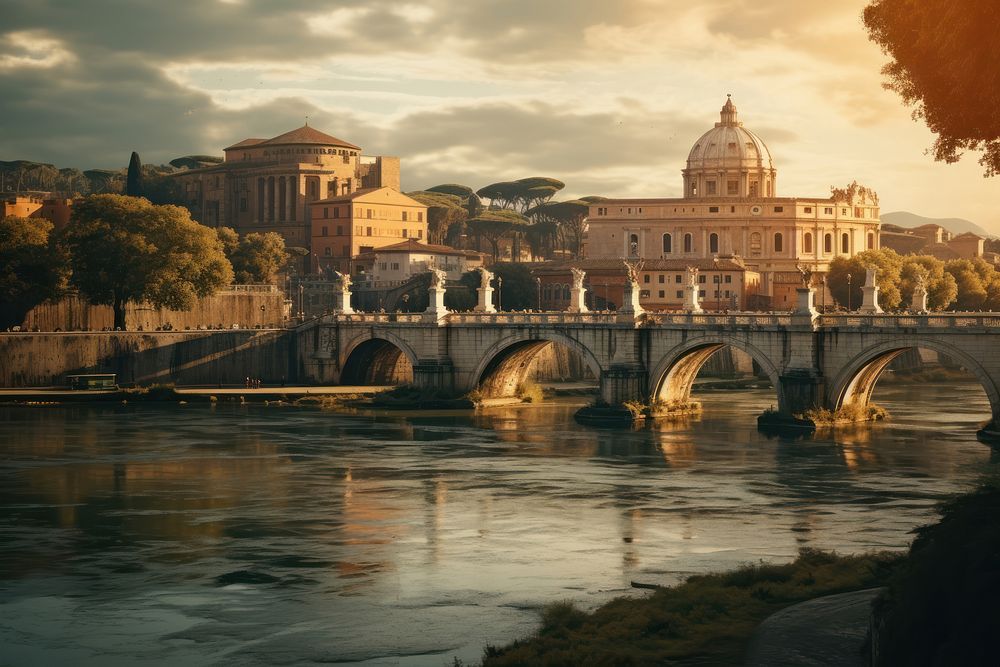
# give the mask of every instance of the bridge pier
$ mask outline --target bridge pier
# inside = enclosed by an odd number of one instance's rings
[[[450,360],[424,359],[417,362],[413,367],[413,382],[416,387],[429,390],[438,390],[450,393],[454,392],[454,366]]]

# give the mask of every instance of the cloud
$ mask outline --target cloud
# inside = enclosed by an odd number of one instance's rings
[[[0,70],[24,68],[33,69],[47,69],[71,62],[76,59],[74,55],[64,47],[62,41],[50,37],[41,31],[15,31],[0,36]]]

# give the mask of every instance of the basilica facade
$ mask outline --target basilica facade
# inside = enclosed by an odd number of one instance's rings
[[[786,197],[778,196],[777,169],[767,145],[739,121],[735,104],[728,98],[721,111],[720,120],[694,143],[683,171],[683,196],[678,198],[612,199],[594,203],[589,210],[584,256],[597,259],[628,258],[652,260],[697,260],[738,257],[747,268],[761,275],[758,293],[763,303],[780,310],[794,303],[794,289],[801,284],[800,267],[806,266],[817,275],[827,272],[830,261],[839,256],[850,256],[866,249],[878,249],[880,224],[878,198],[872,190],[853,183],[825,198]]]

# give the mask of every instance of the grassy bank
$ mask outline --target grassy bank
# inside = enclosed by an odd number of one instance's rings
[[[523,665],[704,665],[740,664],[746,644],[757,625],[769,615],[789,605],[820,596],[885,585],[902,556],[894,553],[845,556],[804,549],[793,563],[782,565],[752,564],[732,572],[692,577],[681,585],[657,590],[647,598],[618,598],[587,614],[568,603],[551,604],[543,613],[541,627],[532,637],[502,647],[486,647],[483,667]]]

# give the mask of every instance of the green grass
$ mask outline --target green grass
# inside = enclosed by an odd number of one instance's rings
[[[659,589],[647,598],[618,598],[587,614],[567,602],[550,605],[542,613],[541,626],[535,635],[500,648],[488,646],[484,652],[483,666],[540,665],[554,667],[582,665],[672,665],[739,664],[747,642],[757,625],[771,614],[787,606],[816,597],[884,585],[902,556],[891,553],[845,556],[804,549],[793,563],[781,565],[763,564],[748,565],[731,572],[692,577],[676,587]]]
[[[823,408],[815,408],[794,416],[799,419],[809,419],[819,426],[848,422],[860,422],[886,420],[890,416],[886,409],[873,403],[866,405],[853,404],[844,406],[834,411]]]

